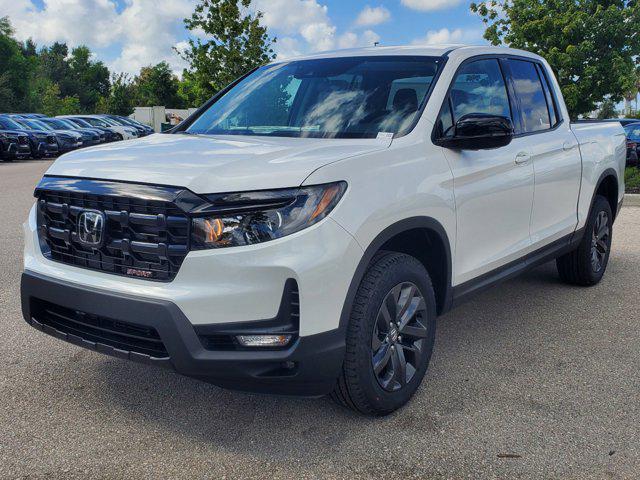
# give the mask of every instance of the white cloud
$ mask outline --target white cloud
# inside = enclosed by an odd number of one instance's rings
[[[87,43],[97,47],[107,46],[117,38],[119,28],[115,3],[108,0],[93,0],[89,1],[69,0],[44,0],[44,10],[39,10],[28,0],[0,0],[0,12],[4,15],[8,15],[15,29],[17,37],[21,39],[32,38],[39,43],[51,43],[55,41],[64,41],[73,46],[83,43]]]
[[[277,60],[282,60],[293,57],[302,55],[301,42],[297,38],[289,37],[283,37],[278,39],[276,44],[277,56]]]
[[[183,19],[193,12],[194,0],[177,0],[158,2],[154,0],[127,0],[127,6],[119,16],[118,20],[121,24],[124,38],[122,52],[118,59],[112,63],[113,68],[119,71],[137,72],[141,67],[162,61],[167,61],[174,71],[180,72],[185,65],[183,61],[171,48],[177,44],[185,45],[179,41],[184,37],[183,24]]]
[[[412,9],[422,11],[428,11],[441,10],[451,8],[461,4],[463,0],[401,0],[401,3],[405,6]]]
[[[328,14],[328,7],[319,3],[315,0],[254,0],[252,8],[263,13],[262,24],[273,31],[286,35],[288,39],[283,49],[284,55],[289,56],[286,51],[298,50],[320,51],[335,48],[336,29]],[[307,44],[303,49],[299,42],[295,49],[291,48],[294,36],[300,36]],[[279,56],[281,55],[280,46],[276,44]]]
[[[0,16],[9,15],[18,36],[21,41],[31,37],[38,45],[48,45],[56,41],[66,42],[71,47],[86,43],[92,50],[108,50],[116,53],[117,57],[107,62],[110,69],[136,74],[141,67],[166,60],[177,74],[186,66],[173,47],[183,50],[187,47],[183,19],[191,15],[198,0],[123,0],[125,4],[118,7],[115,0],[43,0],[43,8],[36,8],[31,0],[0,0]],[[361,32],[339,32],[329,15],[329,8],[319,0],[254,0],[251,9],[263,12],[262,24],[268,28],[270,36],[278,36],[278,41],[274,46],[279,58],[286,58],[310,52],[371,45],[380,39],[376,33],[368,29]],[[371,25],[384,19],[388,12],[384,7],[364,9],[358,26]],[[206,38],[203,32],[193,32],[192,36]],[[104,51],[99,57],[104,58]]]
[[[330,23],[328,15],[328,7],[324,5],[320,5],[316,0],[254,0],[252,3],[253,8],[263,13],[262,24],[269,28],[277,29],[281,34],[294,34],[299,33],[301,28],[310,24],[315,24]]]
[[[463,33],[461,29],[450,30],[446,28],[443,28],[439,30],[431,30],[427,32],[426,36],[420,39],[415,40],[413,43],[418,44],[447,44],[454,43],[462,41]]]
[[[387,21],[391,18],[391,14],[389,10],[383,6],[373,8],[367,5],[359,14],[356,20],[356,26],[373,26],[381,24]]]
[[[462,43],[467,44],[478,44],[487,43],[482,38],[482,30],[474,29],[467,29],[463,30],[459,28],[450,31],[448,28],[443,28],[439,30],[432,30],[428,31],[425,37],[419,38],[413,41],[412,44],[423,45],[450,44]]]
[[[338,41],[338,48],[343,49],[361,47],[367,47],[374,46],[375,43],[380,41],[380,36],[375,32],[371,30],[367,30],[359,34],[352,32],[346,32],[345,34],[341,35]]]
[[[119,13],[114,0],[44,0],[42,9],[36,9],[30,0],[0,0],[0,12],[4,15],[8,15],[19,39],[32,38],[37,44],[50,44],[56,41],[67,42],[71,48],[84,43],[94,50],[118,45],[122,46],[120,56],[108,65],[115,70],[136,73],[144,66],[166,60],[175,71],[180,71],[184,66],[182,61],[171,48],[184,37],[183,19],[191,14],[196,0],[176,0],[159,2],[155,0],[126,0],[123,9]]]

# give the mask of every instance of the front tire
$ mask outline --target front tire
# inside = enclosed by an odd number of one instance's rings
[[[353,305],[347,333],[345,361],[332,398],[341,404],[365,415],[380,416],[389,414],[406,404],[420,385],[428,367],[434,346],[436,325],[436,304],[434,291],[428,272],[419,261],[408,255],[390,252],[384,252],[374,257],[358,289]]]
[[[612,239],[613,214],[609,202],[602,196],[598,195],[595,199],[585,230],[583,237],[578,247],[573,251],[560,257],[556,261],[557,269],[562,280],[566,283],[581,286],[592,286],[597,284],[602,280],[608,264],[611,249]]]

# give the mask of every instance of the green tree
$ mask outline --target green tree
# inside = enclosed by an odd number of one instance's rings
[[[191,31],[203,31],[207,36],[207,40],[191,39],[187,50],[180,53],[189,64],[183,75],[185,81],[189,82],[191,95],[198,105],[203,103],[220,90],[252,69],[267,63],[275,57],[272,46],[276,39],[270,38],[265,27],[260,24],[262,13],[248,14],[251,0],[200,0],[191,18],[184,19],[186,28]]]
[[[128,116],[132,114],[134,110],[134,105],[135,89],[129,76],[125,73],[112,75],[110,91],[108,95],[101,98],[97,105],[96,110],[99,113],[107,113],[124,116]]]
[[[13,30],[7,16],[0,18],[0,111],[7,112],[24,110],[27,107],[31,83],[33,79],[35,67],[31,59],[25,57],[22,52],[21,46],[13,37]]]
[[[138,106],[152,107],[153,106],[166,106],[172,108],[182,108],[184,101],[178,94],[179,88],[179,80],[173,73],[168,63],[164,61],[154,66],[143,67],[134,81]]]
[[[616,108],[616,104],[610,99],[605,99],[600,106],[597,117],[599,119],[606,119],[617,118],[618,112]]]
[[[546,58],[556,73],[570,113],[573,118],[591,111],[606,98],[618,103],[630,88],[633,81],[637,58],[640,53],[640,36],[637,29],[640,24],[640,4],[634,0],[489,0],[483,3],[471,3],[471,10],[481,16],[487,27],[484,37],[496,46],[502,44],[534,52]]]
[[[73,96],[61,97],[60,89],[58,85],[49,81],[45,81],[42,85],[43,89],[40,93],[41,103],[40,111],[46,115],[51,116],[80,113],[81,109],[80,102],[77,96]]]
[[[71,80],[67,85],[70,90],[62,93],[68,96],[77,96],[79,100],[82,111],[91,113],[95,111],[96,105],[101,97],[109,94],[110,88],[110,73],[108,69],[101,61],[92,60],[92,54],[89,48],[85,46],[80,46],[73,49],[68,60],[69,70],[71,76]]]

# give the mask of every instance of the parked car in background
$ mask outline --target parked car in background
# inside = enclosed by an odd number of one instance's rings
[[[83,145],[83,137],[81,133],[68,130],[58,130],[46,123],[34,118],[13,118],[16,122],[36,130],[41,130],[50,132],[56,135],[58,142],[58,153],[61,154],[69,152],[82,147]]]
[[[135,125],[142,127],[150,134],[156,133],[154,129],[150,126],[132,118],[128,117],[119,117],[126,121],[128,121]]]
[[[11,114],[13,115],[24,118],[29,118],[33,119],[42,118],[46,118],[46,115],[37,113],[22,113],[18,114]]]
[[[122,135],[123,140],[135,139],[139,137],[138,132],[135,128],[131,127],[121,126],[107,118],[104,118],[100,115],[75,115],[72,117],[84,120],[94,127],[111,128],[118,133]],[[64,118],[63,116],[58,118]]]
[[[100,135],[96,131],[81,129],[75,125],[58,118],[41,118],[38,120],[57,130],[70,131],[75,131],[82,135],[82,147],[86,147],[101,144]]]
[[[627,139],[627,146],[628,150],[627,159],[627,165],[630,166],[636,166],[636,167],[640,165],[639,159],[640,155],[640,121],[634,123],[628,123],[624,128]]]
[[[31,154],[31,149],[29,143],[29,138],[27,134],[12,130],[4,130],[0,129],[0,159],[4,161],[11,161],[15,159],[29,158]]]
[[[593,119],[589,118],[587,119],[579,119],[574,123],[600,123],[615,122],[620,123],[623,127],[630,124],[640,122],[640,119],[623,118],[603,119]]]
[[[30,156],[35,159],[47,157],[57,156],[59,151],[58,142],[55,133],[40,129],[31,128],[20,123],[15,119],[5,115],[0,115],[0,128],[6,130],[14,130],[26,134],[29,138]]]
[[[126,126],[135,128],[139,132],[139,136],[142,137],[150,135],[156,132],[149,126],[141,124],[132,120],[128,118],[114,115],[102,115],[102,117],[105,117],[117,123],[122,126]]]
[[[106,143],[109,141],[107,135],[106,130],[98,127],[94,127],[90,125],[83,125],[76,119],[72,117],[64,116],[55,117],[61,120],[73,128],[77,130],[81,130],[96,133],[99,137],[99,143]]]
[[[617,121],[624,127],[628,125],[636,123],[640,123],[640,119],[634,119],[626,118],[624,119],[618,119]]]
[[[80,118],[72,117],[62,117],[67,121],[71,122],[81,128],[92,129],[97,131],[105,135],[106,142],[112,142],[119,141],[123,140],[122,135],[115,131],[114,129],[110,128],[97,127],[93,126],[84,120]]]

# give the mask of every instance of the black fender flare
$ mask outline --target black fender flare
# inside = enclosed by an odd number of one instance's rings
[[[352,278],[342,310],[339,325],[341,329],[347,327],[356,293],[361,282],[372,259],[385,243],[394,237],[404,232],[417,229],[427,229],[433,232],[439,236],[444,245],[446,256],[447,273],[446,274],[446,289],[445,298],[440,314],[444,314],[451,309],[453,297],[452,278],[452,262],[451,247],[447,233],[442,224],[432,217],[424,217],[420,216],[404,219],[385,228],[382,232],[378,234],[365,250]]]
[[[620,182],[616,170],[612,168],[608,168],[601,174],[592,193],[592,196],[589,208],[589,212],[591,212],[595,199],[597,193],[605,179],[611,176],[615,178],[617,184],[619,189]],[[614,214],[614,220],[618,217],[619,211],[619,205],[617,205],[616,210]],[[616,204],[618,204],[618,192],[616,192]]]

